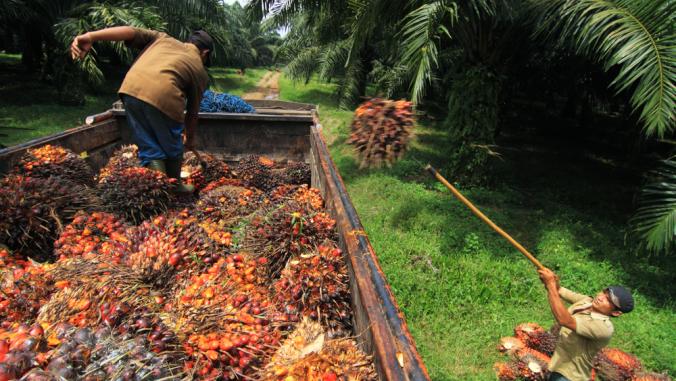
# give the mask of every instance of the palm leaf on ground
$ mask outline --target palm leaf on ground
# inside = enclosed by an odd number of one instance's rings
[[[651,173],[652,179],[640,192],[637,211],[630,221],[632,231],[642,241],[642,245],[649,251],[655,253],[672,253],[676,236],[676,161],[669,159],[662,162],[658,169]]]
[[[542,13],[542,19],[539,23],[539,34],[558,40],[561,44],[573,47],[578,53],[596,59],[604,65],[607,70],[618,66],[619,71],[611,85],[618,91],[630,91],[632,108],[638,113],[648,135],[662,136],[674,130],[676,97],[676,2],[669,0],[533,0]]]

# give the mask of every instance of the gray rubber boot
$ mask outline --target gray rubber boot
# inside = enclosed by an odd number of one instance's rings
[[[167,173],[166,165],[164,160],[152,160],[146,165],[146,169],[147,168],[161,172],[165,174]]]
[[[166,167],[166,173],[169,178],[173,178],[177,180],[174,190],[177,193],[193,193],[195,190],[195,186],[187,184],[183,184],[180,176],[181,172],[181,168],[183,157],[182,156],[172,159],[165,159]]]

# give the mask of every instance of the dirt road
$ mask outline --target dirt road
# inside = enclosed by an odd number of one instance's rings
[[[281,75],[281,72],[275,71],[267,71],[258,83],[256,88],[253,91],[245,93],[241,98],[248,99],[278,99],[279,93],[279,79]]]

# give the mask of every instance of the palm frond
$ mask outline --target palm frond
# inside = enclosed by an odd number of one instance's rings
[[[343,41],[329,45],[324,48],[320,58],[319,75],[321,79],[328,81],[345,72],[345,63],[347,59],[349,51],[349,40],[343,40]]]
[[[409,13],[404,20],[404,24],[401,32],[403,39],[403,50],[402,63],[411,69],[412,77],[412,83],[411,100],[416,103],[420,101],[425,92],[426,87],[431,82],[433,71],[437,66],[438,42],[442,35],[451,36],[445,24],[448,21],[453,22],[457,17],[456,6],[444,0],[440,0],[425,4]]]
[[[639,238],[642,246],[652,253],[673,253],[676,236],[676,161],[670,159],[662,162],[658,168],[651,173],[652,180],[643,187],[640,193],[637,210],[629,222],[633,233]]]
[[[366,78],[360,57],[352,57],[351,64],[346,69],[343,80],[340,83],[337,91],[339,102],[339,106],[345,109],[353,109],[359,98],[362,86]]]
[[[320,51],[320,47],[309,47],[299,52],[296,56],[287,66],[287,70],[291,77],[295,79],[303,79],[307,84],[312,76],[317,70],[319,66],[319,61],[318,59]]]
[[[611,85],[619,92],[627,90],[631,93],[631,105],[635,112],[639,112],[639,118],[644,125],[646,134],[661,137],[675,128],[676,93],[676,3],[670,0],[536,0],[542,12],[539,30],[540,35],[554,39],[563,45],[571,45],[578,53],[592,58],[603,64],[607,70],[618,66],[619,70]]]

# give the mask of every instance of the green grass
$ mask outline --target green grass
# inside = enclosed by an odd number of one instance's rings
[[[493,364],[504,359],[495,349],[498,338],[512,334],[514,325],[531,320],[548,328],[553,322],[544,290],[533,267],[514,249],[475,217],[440,185],[422,173],[421,163],[428,162],[443,167],[443,131],[437,130],[434,124],[422,123],[417,130],[417,139],[409,154],[391,169],[359,170],[351,148],[345,144],[352,113],[338,109],[331,93],[335,86],[314,81],[305,86],[283,77],[280,84],[281,99],[319,104],[320,119],[332,154],[403,312],[432,378],[436,380],[494,380]],[[616,332],[611,344],[638,355],[648,368],[676,374],[676,352],[672,349],[676,338],[676,321],[674,297],[674,261],[664,257],[646,259],[631,253],[624,245],[624,225],[604,205],[607,194],[585,179],[563,178],[555,171],[549,171],[523,191],[523,184],[508,183],[495,189],[464,188],[459,184],[461,191],[498,224],[533,251],[543,263],[559,273],[564,285],[583,293],[592,294],[609,284],[624,284],[634,289],[637,307],[634,312],[614,320]],[[530,170],[509,162],[503,166],[514,172]]]
[[[235,95],[240,96],[256,87],[257,83],[267,71],[265,68],[256,68],[246,69],[244,75],[237,74],[237,69],[232,68],[214,67],[209,69],[210,74],[214,80],[210,90],[221,92],[226,92]]]
[[[36,75],[27,75],[20,65],[20,55],[0,54],[0,147],[13,145],[82,125],[86,116],[102,112],[109,109],[118,98],[116,92],[122,79],[110,79],[98,92],[88,91],[85,96],[85,106],[65,106],[58,103],[56,91],[53,86],[38,79]],[[214,80],[213,91],[225,92],[240,95],[254,88],[258,81],[265,73],[266,69],[248,69],[244,76],[237,75],[235,69],[216,67],[210,69]]]

